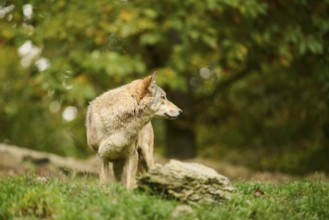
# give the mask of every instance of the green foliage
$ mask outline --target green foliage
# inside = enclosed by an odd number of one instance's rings
[[[316,155],[328,155],[327,144],[329,135],[323,135],[323,125],[329,123],[328,114],[329,63],[328,46],[329,23],[328,14],[328,1],[293,0],[288,3],[281,1],[240,0],[174,1],[93,1],[42,1],[5,0],[0,3],[0,105],[0,141],[58,153],[65,155],[86,156],[87,152],[83,125],[86,106],[92,98],[104,91],[158,70],[159,74],[159,83],[170,91],[187,93],[194,105],[191,109],[183,109],[187,117],[183,124],[197,132],[200,149],[208,147],[225,152],[221,158],[229,154],[231,148],[241,156],[231,159],[257,168],[302,173],[314,170],[329,170],[328,165],[321,160],[314,160]],[[18,53],[18,49],[28,42],[36,54],[32,58]],[[63,120],[62,115],[68,108],[73,106],[78,116],[72,121]],[[34,14],[27,13],[30,5]],[[295,162],[293,166],[289,163],[292,158]],[[307,162],[307,168],[299,168]],[[178,105],[185,100],[177,100]]]
[[[137,219],[167,219],[171,211],[179,203],[162,200],[158,197],[131,191],[127,191],[122,185],[118,185],[100,186],[97,181],[91,179],[69,180],[50,179],[50,181],[46,183],[39,182],[36,177],[18,177],[14,178],[9,178],[1,181],[0,208],[0,219],[8,219],[20,217],[31,218],[35,217],[40,218],[81,219]]]
[[[41,182],[34,176],[29,177],[12,177],[0,180],[0,219],[33,218],[84,219],[188,219],[246,219],[250,218],[257,219],[263,219],[265,215],[267,219],[327,219],[329,215],[327,207],[328,201],[329,186],[327,182],[316,181],[312,182],[302,181],[274,185],[270,184],[247,182],[239,182],[235,184],[237,189],[232,199],[219,204],[206,204],[194,205],[187,209],[185,204],[170,200],[165,200],[155,195],[151,195],[136,191],[129,191],[120,185],[100,186],[94,179],[61,179],[51,178],[45,183]]]

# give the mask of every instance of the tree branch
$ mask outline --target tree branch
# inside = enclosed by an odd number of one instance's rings
[[[219,83],[213,92],[214,93],[204,96],[200,97],[200,100],[198,101],[208,101],[214,99],[218,94],[227,89],[231,86],[238,81],[239,81],[250,75],[253,71],[249,68],[246,68],[241,72]]]

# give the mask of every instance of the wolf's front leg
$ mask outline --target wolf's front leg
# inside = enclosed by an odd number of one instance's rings
[[[109,182],[109,160],[103,158],[99,158],[100,162],[100,181],[103,185],[104,184]]]
[[[145,165],[147,166],[142,168],[146,169],[146,171],[153,167],[154,166],[153,151],[154,139],[154,135],[153,128],[151,122],[150,122],[144,126],[139,133],[138,138],[138,144],[139,154],[139,159],[143,159],[142,160],[138,162],[141,163],[142,166],[146,166]],[[146,161],[145,162],[145,163],[142,162]]]
[[[126,172],[127,172],[126,184],[127,188],[134,188],[136,185],[136,176],[138,164],[138,154],[136,149],[135,151],[128,159],[127,164],[127,168]]]

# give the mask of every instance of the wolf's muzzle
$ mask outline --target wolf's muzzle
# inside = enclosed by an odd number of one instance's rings
[[[183,112],[180,108],[176,114],[171,114],[165,113],[166,118],[169,119],[173,120],[178,118],[182,113]],[[169,112],[172,113],[174,112]]]

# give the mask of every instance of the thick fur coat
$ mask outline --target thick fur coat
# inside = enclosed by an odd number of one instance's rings
[[[156,73],[143,79],[136,80],[130,83],[104,93],[91,102],[88,108],[86,120],[87,138],[88,143],[97,153],[101,161],[100,172],[100,178],[101,182],[107,182],[109,179],[109,172],[113,172],[116,181],[122,181],[126,184],[128,188],[134,187],[138,163],[138,158],[144,158],[146,163],[147,167],[153,166],[153,129],[150,121],[154,116],[158,116],[173,119],[178,117],[182,111],[172,103],[166,99],[166,94],[160,87],[156,85]],[[113,167],[109,167],[109,162],[112,162]],[[126,173],[125,177],[122,176]]]

